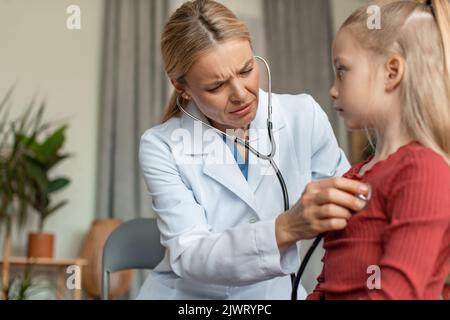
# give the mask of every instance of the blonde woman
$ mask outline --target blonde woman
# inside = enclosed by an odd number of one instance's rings
[[[354,130],[369,128],[376,134],[376,152],[374,156],[352,168],[344,177],[369,184],[373,187],[372,198],[367,207],[350,219],[345,230],[330,232],[325,238],[324,268],[317,287],[309,299],[439,299],[450,270],[450,44],[450,3],[446,0],[428,1],[389,1],[381,7],[382,29],[367,29],[368,6],[361,8],[349,17],[336,36],[333,53],[336,75],[335,83],[330,92],[336,103],[336,109],[343,117],[348,127]]]
[[[273,95],[273,127],[277,150],[276,162],[284,176],[290,197],[289,210],[284,211],[283,196],[276,176],[267,162],[259,159],[215,132],[208,132],[203,124],[181,113],[176,103],[177,98],[186,110],[215,128],[245,139],[261,153],[269,154],[270,148],[267,126],[267,94],[259,87],[259,68],[252,49],[250,36],[246,25],[224,6],[214,1],[199,0],[185,3],[170,17],[162,36],[161,49],[166,71],[176,91],[164,112],[162,124],[146,132],[141,139],[140,159],[143,172],[158,220],[162,244],[167,248],[165,258],[147,279],[140,291],[138,299],[289,299],[291,292],[291,275],[299,265],[297,242],[325,232],[344,228],[352,210],[359,210],[365,205],[353,195],[367,192],[367,185],[343,178],[323,182],[309,182],[340,176],[350,168],[346,158],[339,148],[326,115],[312,98],[306,95]],[[298,291],[299,298],[305,299],[307,293],[301,286]]]

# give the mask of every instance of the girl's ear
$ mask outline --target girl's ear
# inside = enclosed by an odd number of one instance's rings
[[[405,61],[400,55],[395,54],[390,56],[386,62],[385,67],[385,90],[388,92],[394,91],[400,84],[402,80],[404,75]]]

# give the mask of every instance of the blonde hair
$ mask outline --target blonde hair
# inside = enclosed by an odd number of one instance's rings
[[[211,0],[197,0],[184,3],[170,18],[164,29],[161,39],[161,51],[166,73],[170,79],[174,79],[183,84],[184,77],[199,56],[219,43],[233,39],[240,39],[247,40],[251,45],[251,39],[249,31],[245,23],[240,20],[227,8],[223,5]],[[176,104],[178,94],[174,90],[168,104],[165,109],[161,120],[163,123],[174,117],[179,116],[180,112]]]
[[[341,28],[348,28],[364,48],[381,57],[394,53],[402,56],[405,60],[405,73],[400,86],[401,98],[403,106],[402,113],[403,124],[410,136],[424,146],[432,149],[446,159],[450,165],[450,3],[446,0],[418,1],[398,1],[379,1],[374,3],[380,6],[381,20],[382,24],[381,29],[369,29],[367,23],[369,5],[362,7],[355,12],[346,20]]]

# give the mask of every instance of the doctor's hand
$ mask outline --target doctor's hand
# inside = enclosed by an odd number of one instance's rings
[[[335,178],[318,182],[313,182],[307,185],[303,194],[299,200],[290,210],[279,215],[276,221],[276,236],[279,249],[283,252],[300,240],[311,239],[325,232],[340,230],[345,228],[353,212],[361,211],[366,205],[366,202],[356,197],[360,195],[368,196],[369,192],[369,188],[366,184],[356,181],[344,178]]]

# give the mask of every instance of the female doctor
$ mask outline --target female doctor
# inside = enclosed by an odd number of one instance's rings
[[[141,139],[140,162],[153,205],[166,254],[163,260],[148,277],[140,291],[137,299],[289,299],[292,289],[290,274],[296,271],[300,261],[297,245],[298,241],[312,238],[324,232],[343,229],[353,210],[361,210],[365,204],[354,196],[364,191],[365,185],[338,177],[349,169],[348,161],[338,146],[328,119],[317,103],[309,95],[273,95],[273,133],[277,148],[275,160],[284,177],[290,200],[288,212],[284,210],[283,195],[276,175],[268,162],[260,159],[242,147],[181,112],[177,104],[177,98],[186,111],[215,128],[246,140],[262,154],[269,154],[271,149],[267,128],[267,93],[260,90],[259,67],[255,59],[248,28],[229,9],[211,0],[196,0],[184,4],[172,15],[162,35],[161,48],[166,71],[176,91],[164,113],[162,124],[147,131]],[[300,300],[306,297],[306,291],[300,286],[298,293]]]

